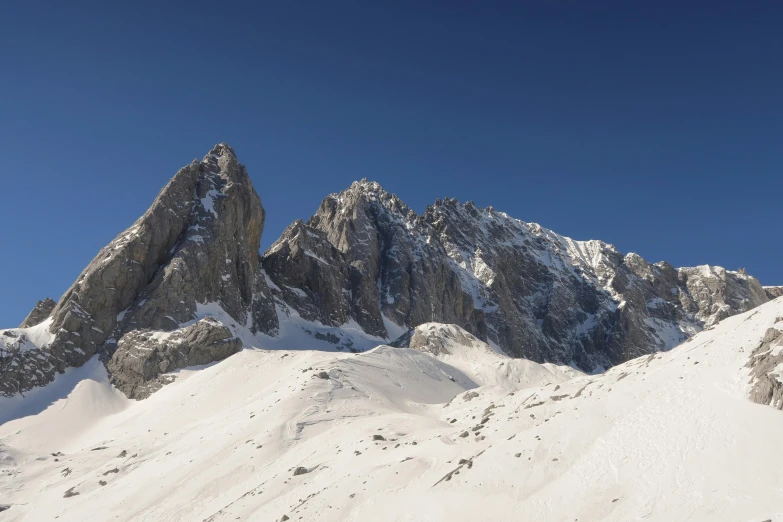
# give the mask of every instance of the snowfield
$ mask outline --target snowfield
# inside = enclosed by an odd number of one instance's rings
[[[783,297],[743,314],[731,317],[668,352],[631,360],[600,375],[585,375],[570,368],[510,359],[485,344],[458,345],[445,340],[446,353],[382,346],[360,354],[310,350],[249,348],[217,364],[175,372],[176,380],[144,401],[130,401],[108,384],[105,369],[97,360],[59,376],[53,383],[22,398],[0,399],[0,509],[0,520],[51,521],[155,520],[159,521],[308,520],[331,521],[460,521],[505,520],[534,521],[775,521],[783,519],[783,411],[750,402],[748,358],[772,325],[783,330]],[[431,324],[421,326],[441,335],[458,327]]]

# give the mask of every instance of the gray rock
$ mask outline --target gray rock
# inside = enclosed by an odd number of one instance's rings
[[[783,286],[765,286],[764,290],[770,300],[783,296]]]
[[[751,309],[769,300],[768,295],[755,279],[747,275],[743,269],[736,272],[728,271],[720,267],[701,266],[693,268],[681,268],[678,272],[680,286],[686,290],[680,300],[684,311],[691,313],[706,326],[711,326],[725,318]]]
[[[197,303],[213,304],[205,309],[212,312],[217,302],[226,314],[221,319],[232,325],[248,326],[253,332],[276,333],[278,326],[273,300],[260,267],[259,245],[264,223],[264,211],[244,167],[239,164],[233,150],[227,144],[219,144],[203,159],[182,168],[161,191],[147,212],[130,227],[102,249],[52,310],[48,336],[39,334],[37,344],[22,340],[0,343],[0,394],[12,395],[47,383],[68,367],[82,365],[98,352],[118,372],[128,367],[116,361],[127,359],[121,354],[114,358],[116,350],[134,351],[133,340],[149,330],[172,331],[206,313]],[[120,375],[117,382],[127,389],[137,389],[136,377]],[[223,357],[226,350],[214,351],[216,356]],[[175,370],[176,365],[167,367],[159,372]],[[152,376],[148,369],[137,375]]]
[[[776,371],[777,367],[783,363],[783,352],[773,355],[775,347],[783,345],[783,332],[775,328],[771,328],[766,331],[760,344],[752,353],[746,366],[750,368],[751,382],[752,386],[748,397],[756,403],[768,405],[783,411],[783,386]]]
[[[252,333],[278,334],[278,314],[298,313],[301,317],[336,329],[328,333],[305,331],[339,349],[353,349],[353,341],[338,328],[353,320],[368,334],[388,339],[387,324],[409,329],[429,322],[456,324],[479,340],[499,346],[510,355],[538,361],[572,364],[590,372],[675,345],[701,329],[765,302],[777,291],[763,288],[745,272],[707,266],[677,269],[664,262],[650,264],[635,253],[624,255],[601,241],[573,241],[532,223],[518,221],[501,212],[450,199],[438,200],[420,216],[374,182],[358,181],[341,193],[328,195],[308,222],[295,221],[262,257],[258,253],[265,215],[245,169],[227,144],[219,144],[206,157],[181,169],[159,193],[149,210],[128,229],[103,248],[53,308],[50,300],[40,302],[20,328],[0,331],[0,394],[10,396],[50,382],[59,371],[81,365],[99,353],[111,374],[111,381],[131,397],[143,398],[170,380],[165,374],[188,365],[206,364],[234,354],[242,345],[233,332],[246,326]],[[413,335],[406,342],[440,353],[448,347]]]
[[[438,241],[431,241],[432,230],[426,223],[395,196],[387,194],[377,183],[361,181],[339,194],[332,194],[324,200],[316,213],[306,224],[296,223],[264,254],[264,267],[268,275],[281,290],[280,297],[303,317],[310,318],[316,317],[327,325],[344,324],[349,318],[354,319],[368,334],[389,338],[384,323],[384,316],[396,324],[409,326],[431,321],[460,324],[473,333],[485,334],[483,327],[483,312],[474,308],[471,296],[464,291],[458,277],[451,268],[449,259]],[[319,285],[310,285],[304,276],[312,266]],[[296,284],[298,299],[286,295],[285,287]]]
[[[510,355],[541,362],[572,363],[587,371],[604,368],[652,352],[668,349],[721,319],[763,304],[769,299],[757,280],[742,272],[707,266],[677,269],[664,262],[651,264],[635,253],[623,255],[611,245],[598,241],[574,241],[531,223],[522,222],[500,212],[451,199],[439,200],[420,216],[377,184],[362,180],[341,193],[328,196],[310,220],[293,224],[264,255],[265,274],[273,281],[279,302],[296,310],[302,316],[334,327],[353,319],[369,334],[388,338],[385,320],[410,329],[426,322],[455,323],[483,341],[496,343]]]
[[[351,304],[349,296],[351,287],[351,270],[342,253],[328,241],[326,234],[305,225],[302,221],[298,220],[288,227],[281,236],[266,252],[263,258],[263,268],[275,283],[273,289],[276,296],[295,309],[306,320],[319,322],[327,326],[339,326],[347,322],[351,316]]]
[[[190,366],[197,366],[219,361],[242,350],[242,342],[220,321],[208,316],[187,327],[170,332],[135,330],[130,332],[122,337],[117,348],[106,365],[111,375],[111,382],[130,398],[144,399],[171,380],[161,378],[161,374]]]
[[[20,325],[19,328],[25,328],[35,326],[47,319],[51,314],[57,303],[52,299],[47,297],[43,301],[39,301]]]

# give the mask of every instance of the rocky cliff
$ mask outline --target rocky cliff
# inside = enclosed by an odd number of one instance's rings
[[[167,371],[190,364],[204,364],[184,357],[166,366],[147,359],[125,356],[125,352],[135,350],[133,342],[124,341],[138,331],[174,331],[197,319],[199,304],[218,302],[231,318],[255,332],[276,333],[277,317],[264,278],[259,276],[260,257],[258,252],[264,223],[264,210],[246,171],[228,145],[219,144],[201,161],[196,160],[181,169],[161,191],[147,212],[108,245],[102,249],[50,312],[46,315],[47,303],[39,303],[22,326],[38,323],[34,335],[23,329],[3,333],[5,344],[0,346],[0,393],[6,395],[23,392],[51,381],[56,373],[84,363],[99,352],[106,361],[114,383],[133,396],[141,375],[148,381]]]
[[[454,324],[509,355],[537,361],[571,364],[586,371],[599,370],[645,353],[667,349],[722,319],[766,302],[771,294],[749,275],[716,267],[675,268],[664,262],[650,264],[635,253],[623,254],[602,241],[575,241],[492,209],[450,199],[438,200],[420,215],[372,181],[355,182],[345,191],[327,196],[308,222],[294,221],[262,257],[258,252],[266,214],[246,172],[229,146],[221,143],[202,159],[182,168],[163,189],[147,212],[98,254],[59,301],[40,301],[18,329],[0,331],[0,394],[13,395],[50,382],[56,374],[100,354],[115,385],[130,397],[143,398],[170,380],[165,374],[182,367],[209,363],[229,356],[248,343],[262,344],[282,332],[278,317],[298,321],[296,330],[338,349],[355,349],[345,331],[360,331],[371,340],[390,340],[404,330],[429,322]]]
[[[586,371],[598,370],[646,353],[670,348],[698,331],[726,317],[760,305],[769,299],[757,280],[746,274],[709,266],[677,269],[664,262],[651,264],[636,254],[623,254],[602,241],[574,241],[532,223],[526,223],[494,210],[450,199],[438,200],[420,216],[374,182],[361,181],[342,192],[328,196],[308,223],[295,223],[265,254],[263,264],[268,276],[283,290],[275,291],[280,301],[296,309],[304,317],[335,325],[353,318],[366,332],[387,338],[389,325],[409,328],[430,321],[455,324],[517,357],[575,365]]]

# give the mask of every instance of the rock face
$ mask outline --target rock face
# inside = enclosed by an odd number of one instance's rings
[[[757,281],[746,274],[708,266],[677,269],[664,262],[651,264],[633,252],[624,256],[611,245],[598,241],[575,241],[531,223],[521,222],[501,212],[450,199],[438,200],[420,216],[374,182],[361,181],[341,193],[328,196],[308,223],[295,223],[264,255],[265,274],[276,284],[275,296],[302,315],[327,324],[342,324],[351,318],[370,334],[387,338],[390,325],[408,328],[430,321],[457,324],[481,339],[501,347],[511,355],[542,362],[572,363],[587,371],[604,368],[650,352],[670,348],[706,326],[766,302],[769,298]]]
[[[295,221],[261,258],[258,252],[266,214],[245,170],[228,144],[219,144],[205,157],[184,167],[165,185],[145,215],[101,250],[56,305],[51,299],[39,302],[20,328],[0,331],[0,394],[13,395],[50,382],[58,372],[83,364],[98,353],[108,368],[113,383],[131,397],[144,398],[170,380],[164,374],[185,366],[205,364],[230,356],[256,334],[279,335],[278,317],[294,316],[319,328],[298,325],[302,331],[339,349],[358,350],[352,343],[357,331],[373,342],[428,322],[459,325],[467,334],[511,355],[536,361],[572,364],[586,371],[598,370],[646,353],[669,348],[722,319],[764,303],[778,290],[764,289],[748,274],[707,266],[677,269],[664,262],[651,264],[634,253],[624,255],[601,241],[574,241],[536,225],[516,220],[501,212],[450,199],[438,200],[420,216],[374,182],[358,181],[341,193],[328,195],[308,222]]]
[[[211,317],[206,317],[191,325],[171,332],[136,330],[129,332],[120,339],[117,349],[107,364],[107,368],[111,373],[113,384],[130,398],[143,399],[170,381],[162,373],[189,366],[202,365],[221,360],[241,350],[242,342],[221,322]]]
[[[747,365],[751,370],[750,374],[752,386],[749,397],[757,403],[774,407],[783,410],[783,373],[780,368],[783,363],[783,323],[781,318],[775,328],[768,329],[761,343],[753,352]]]
[[[274,275],[275,284],[271,287],[276,296],[296,309],[305,320],[316,321],[328,326],[339,326],[344,324],[350,319],[352,307],[351,293],[352,271],[343,254],[329,242],[324,233],[306,226],[300,221],[296,221],[285,230],[280,238],[269,248],[264,257],[263,266],[266,274]]]
[[[783,286],[765,286],[764,290],[770,300],[783,296]]]
[[[352,318],[367,334],[388,338],[387,322],[406,327],[432,321],[459,324],[472,332],[486,336],[483,318],[484,312],[474,306],[472,297],[464,288],[441,244],[432,237],[433,229],[396,197],[388,194],[376,183],[356,182],[346,191],[328,196],[315,214],[306,224],[296,223],[265,253],[263,263],[267,274],[281,290],[275,294],[305,317],[312,317],[326,324],[342,324]],[[321,284],[318,288],[308,284],[303,275],[310,270]],[[284,287],[289,287],[298,296],[293,299]]]
[[[14,349],[7,344],[0,358],[0,389],[4,394],[15,393],[51,381],[55,374],[71,366],[80,366],[97,353],[111,360],[112,379],[122,389],[136,389],[139,372],[122,353],[132,350],[132,342],[122,342],[125,335],[144,330],[169,332],[180,328],[181,324],[198,318],[200,305],[218,303],[231,319],[255,332],[276,333],[277,317],[265,280],[260,273],[259,245],[264,223],[264,210],[245,170],[228,145],[219,144],[201,161],[196,160],[179,171],[161,191],[148,211],[129,228],[102,249],[53,309],[46,330],[37,343],[27,344],[27,350]],[[140,372],[146,378],[152,378],[153,370]],[[178,367],[172,359],[168,372]]]
[[[26,328],[38,325],[50,316],[57,303],[52,299],[47,297],[43,301],[39,301],[20,325],[19,328]]]

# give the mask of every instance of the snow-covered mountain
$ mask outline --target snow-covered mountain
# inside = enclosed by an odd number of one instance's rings
[[[112,384],[131,398],[145,398],[171,380],[170,371],[220,360],[248,346],[292,346],[314,340],[323,349],[359,351],[393,340],[411,328],[429,322],[456,324],[500,351],[541,363],[568,364],[587,372],[599,371],[638,356],[668,349],[725,318],[767,302],[776,293],[747,274],[710,266],[677,269],[664,262],[650,264],[635,253],[624,255],[602,241],[576,241],[494,210],[450,199],[438,200],[420,216],[374,182],[359,181],[341,193],[329,195],[308,222],[294,222],[262,257],[258,254],[265,213],[246,171],[229,145],[219,144],[202,159],[183,167],[161,191],[147,212],[101,251],[57,303],[50,299],[39,302],[19,328],[0,331],[0,394],[11,397],[44,385],[68,368],[84,366],[97,353],[108,369]]]
[[[427,323],[406,334],[399,342],[360,353],[316,350],[246,349],[216,364],[181,370],[171,375],[173,382],[143,401],[130,400],[114,387],[97,356],[23,397],[0,398],[0,468],[1,520],[298,521],[544,520],[549,521],[765,521],[783,518],[783,454],[778,449],[783,426],[780,395],[780,354],[783,347],[783,297],[752,310],[726,319],[670,351],[638,357],[591,377],[570,368],[510,358],[457,326]],[[776,383],[775,397],[761,393],[769,382]]]
[[[438,200],[420,216],[374,182],[360,181],[341,193],[329,195],[309,222],[293,224],[265,254],[263,264],[272,281],[284,281],[289,290],[275,295],[301,314],[330,325],[351,318],[373,335],[388,336],[384,326],[391,323],[409,328],[428,321],[455,323],[515,356],[574,365],[588,371],[605,368],[642,354],[670,348],[719,320],[769,301],[758,281],[743,272],[708,266],[676,269],[665,262],[650,264],[635,253],[624,255],[602,241],[574,241],[532,223],[524,223],[501,212],[450,199]],[[303,275],[330,283],[316,288]]]
[[[783,425],[783,302],[779,287],[763,287],[747,273],[710,266],[677,269],[664,262],[652,264],[600,241],[576,241],[497,211],[441,199],[419,216],[375,183],[363,181],[325,199],[311,220],[294,222],[263,256],[258,254],[265,213],[246,172],[229,146],[222,144],[178,172],[141,218],[100,252],[60,300],[41,300],[19,327],[0,331],[0,520],[298,521],[541,520],[551,521],[706,520],[772,521],[783,517],[783,457],[777,447]]]

